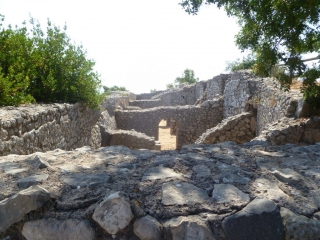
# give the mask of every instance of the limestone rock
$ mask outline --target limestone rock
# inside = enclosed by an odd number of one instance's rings
[[[91,240],[95,239],[94,231],[87,220],[81,220],[73,219],[61,220],[51,218],[47,219],[42,219],[34,221],[26,222],[23,227],[22,231],[22,235],[28,240],[44,240],[42,239],[49,240],[63,239],[82,240]]]
[[[162,186],[162,203],[165,205],[176,205],[174,204],[182,205],[187,204],[185,205],[190,205],[199,204],[204,202],[209,198],[207,193],[206,191],[195,186],[191,184],[183,182],[179,183],[164,183]]]
[[[19,188],[21,189],[25,189],[33,185],[37,185],[37,184],[42,182],[46,180],[50,176],[47,174],[35,174],[37,175],[30,176],[26,178],[19,179],[17,183]]]
[[[289,168],[284,168],[286,169],[281,169],[273,171],[272,173],[280,180],[284,182],[286,182],[290,184],[295,184],[299,182],[302,178],[302,176],[300,174]]]
[[[142,179],[142,181],[153,180],[167,178],[180,178],[181,176],[181,175],[173,171],[172,169],[163,167],[153,167],[155,168],[150,168],[144,175]]]
[[[35,210],[42,206],[44,203],[50,199],[50,193],[42,187],[36,186],[32,186],[27,189],[23,190],[11,197],[4,200],[0,202],[0,232],[3,232],[13,224],[21,220],[24,216],[26,214],[33,210]]]
[[[247,204],[250,200],[249,195],[244,193],[234,186],[230,184],[214,184],[214,189],[212,192],[212,198],[214,198],[217,203],[225,203],[229,204],[233,203],[240,204]]]
[[[294,240],[315,239],[319,239],[320,233],[320,221],[307,218],[307,217],[301,215],[297,215],[288,209],[283,207],[280,209],[281,217],[282,217],[285,228],[285,239],[287,240],[296,239]]]
[[[117,192],[112,194],[107,197],[98,205],[93,214],[92,218],[103,228],[110,234],[116,234],[120,230],[124,229],[131,221],[133,217],[133,214],[131,210],[129,199],[127,194],[123,192]]]
[[[39,156],[40,155],[36,155],[33,160],[33,163],[32,164],[34,169],[41,169],[50,167],[50,164]]]
[[[134,233],[142,240],[161,240],[161,231],[162,227],[160,223],[154,218],[148,215],[146,216],[138,219],[134,222],[133,229]]]
[[[67,184],[75,188],[79,187],[78,186],[82,187],[91,186],[98,184],[107,183],[111,181],[111,180],[110,176],[105,173],[89,174],[80,173],[76,173],[66,176],[62,177],[62,181]]]
[[[164,224],[164,227],[170,231],[172,236],[172,239],[175,240],[185,239],[192,240],[212,240],[216,239],[213,234],[208,227],[204,220],[203,220],[198,216],[192,216],[184,217],[180,216],[182,217],[175,218],[168,221]]]
[[[272,201],[262,198],[256,198],[243,209],[235,214],[227,217],[223,220],[222,225],[226,235],[227,239],[234,240],[245,240],[249,239],[270,240],[280,240],[284,239],[284,233],[282,221],[279,211],[276,206]]]

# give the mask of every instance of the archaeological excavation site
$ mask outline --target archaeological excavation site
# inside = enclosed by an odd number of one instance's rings
[[[16,107],[0,107],[0,240],[92,240],[96,239],[147,240],[294,240],[320,240],[320,117],[312,116],[299,90],[282,91],[276,79],[257,77],[246,70],[229,74],[221,74],[209,80],[168,90],[135,95],[129,92],[114,92],[105,99],[98,110],[93,110],[80,103],[34,104]],[[169,138],[173,140],[171,147],[166,147],[160,136],[165,129]]]

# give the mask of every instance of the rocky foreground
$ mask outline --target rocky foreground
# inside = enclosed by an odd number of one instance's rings
[[[133,150],[120,146],[105,147],[95,150],[85,147],[70,151],[58,150],[28,155],[11,155],[0,158],[0,239],[73,239],[218,239],[320,239],[320,145],[301,146],[293,145],[276,146],[247,144],[238,146],[230,141],[213,145],[187,145],[182,147],[181,151],[163,151]]]

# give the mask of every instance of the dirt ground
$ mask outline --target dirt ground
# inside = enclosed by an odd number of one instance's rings
[[[161,150],[175,150],[176,148],[176,136],[172,135],[170,135],[170,127],[167,127],[166,125],[166,121],[164,120],[162,120],[159,125],[159,140],[161,143]]]

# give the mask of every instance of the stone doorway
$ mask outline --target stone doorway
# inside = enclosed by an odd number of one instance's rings
[[[170,134],[170,124],[167,124],[167,120],[163,119],[164,120],[161,120],[158,127],[159,129],[159,140],[161,144],[161,150],[176,150],[176,136]]]

